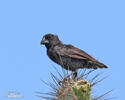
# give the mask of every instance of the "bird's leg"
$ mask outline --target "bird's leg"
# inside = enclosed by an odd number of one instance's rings
[[[75,80],[76,80],[77,76],[77,70],[74,71],[68,75],[63,78],[65,79],[58,81],[60,82],[58,82],[60,86],[62,82],[63,83],[64,83],[70,80],[70,76],[72,76],[72,79]]]
[[[60,82],[58,82],[60,86],[62,82],[63,83],[64,83],[70,79],[70,77],[73,73],[70,74],[64,77],[64,79],[59,81]]]
[[[73,71],[72,74],[73,72],[73,80],[76,80],[77,76],[77,71]]]

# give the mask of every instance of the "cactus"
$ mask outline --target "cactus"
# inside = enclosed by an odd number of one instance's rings
[[[63,76],[56,68],[57,73],[58,73],[60,78],[57,78],[57,75],[52,75],[54,74],[50,73],[52,78],[54,82],[55,83],[50,83],[43,81],[47,86],[50,86],[53,91],[46,93],[36,92],[43,95],[38,97],[41,97],[47,100],[104,100],[108,100],[107,98],[105,99],[104,96],[105,96],[111,92],[113,90],[106,92],[107,93],[100,95],[102,96],[94,97],[94,99],[91,95],[92,87],[98,83],[99,82],[106,78],[104,78],[100,80],[94,80],[101,74],[97,74],[92,78],[88,81],[87,78],[94,70],[91,70],[87,72],[84,69],[82,73],[78,73],[78,75],[75,80],[73,77],[73,76],[72,72],[71,74],[64,74],[64,78]],[[45,94],[50,96],[44,96],[46,97],[42,96],[45,95]]]

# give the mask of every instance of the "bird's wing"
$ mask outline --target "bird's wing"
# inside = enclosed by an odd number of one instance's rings
[[[56,49],[57,54],[61,56],[67,56],[73,58],[86,60],[97,61],[96,59],[95,59],[91,56],[85,52],[71,45],[60,45],[62,46],[57,46]]]

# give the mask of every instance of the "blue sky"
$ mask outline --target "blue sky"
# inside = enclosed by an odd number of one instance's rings
[[[109,68],[105,70],[100,70],[105,72],[101,77],[109,75],[109,77],[97,86],[95,89],[99,94],[103,93],[113,88],[116,90],[110,95],[117,98],[117,100],[124,100],[124,92],[125,88],[124,86],[125,82],[124,78],[125,72],[124,73],[125,67],[125,57],[125,21],[125,0],[0,0],[0,100],[9,100],[12,98],[6,98],[5,96],[6,92],[10,91],[14,91],[19,92],[25,97],[20,100],[42,100],[36,96],[35,91],[45,92],[49,89],[40,81],[41,79],[49,81],[50,79],[49,71],[55,72],[52,66],[53,65],[60,69],[60,66],[57,65],[48,58],[46,54],[46,50],[44,46],[40,46],[40,42],[43,35],[47,33],[56,33],[63,42],[68,44],[72,44],[77,47],[84,50],[93,56],[100,61],[106,64]],[[14,98],[16,100],[19,98]]]

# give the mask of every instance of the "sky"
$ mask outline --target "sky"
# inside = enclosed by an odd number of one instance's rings
[[[50,71],[57,74],[52,66],[53,64],[59,71],[61,67],[53,62],[47,57],[46,52],[46,47],[39,45],[43,35],[47,33],[52,33],[57,34],[62,42],[67,44],[71,44],[85,51],[97,59],[105,64],[110,68],[106,69],[101,69],[97,72],[104,72],[101,77],[107,76],[109,77],[95,87],[94,91],[100,94],[104,93],[114,88],[114,90],[109,97],[116,97],[116,100],[124,100],[125,80],[124,78],[125,74],[124,69],[125,71],[125,52],[125,1],[123,0],[0,0],[0,100],[19,100],[43,100],[36,96],[36,91],[45,92],[49,91],[48,87],[41,82],[41,79],[47,81],[51,81]],[[20,93],[24,98],[6,98],[8,92]]]

